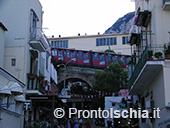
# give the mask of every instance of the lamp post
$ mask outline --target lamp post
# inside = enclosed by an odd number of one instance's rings
[[[66,85],[66,74],[67,66],[70,62],[75,61],[77,61],[75,59],[77,58],[73,58],[65,64],[61,64],[57,65],[57,67],[64,66],[65,73],[64,74],[64,78],[65,76],[64,81],[64,95],[66,95],[65,87]]]

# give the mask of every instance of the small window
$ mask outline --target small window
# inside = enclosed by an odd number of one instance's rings
[[[68,40],[66,40],[66,48],[68,48]]]
[[[57,51],[58,50],[54,49],[52,51],[52,56],[57,56]]]
[[[11,66],[16,66],[16,60],[17,59],[13,58],[11,60]]]
[[[75,51],[71,51],[71,56],[72,58],[76,58],[76,56]]]
[[[102,38],[100,38],[100,46],[102,46]]]
[[[59,48],[59,41],[56,42],[56,47]]]
[[[70,57],[69,50],[66,50],[64,51],[65,57],[69,58]]]
[[[100,61],[104,61],[104,54],[101,54],[99,55]]]
[[[66,41],[63,41],[63,48],[67,47],[66,46]]]
[[[117,39],[118,38],[114,37],[114,45],[117,45]]]
[[[113,38],[110,38],[110,45],[113,45]]]
[[[98,60],[98,53],[93,53],[93,60]]]
[[[62,50],[58,50],[58,56],[63,56],[63,51]]]
[[[83,58],[85,59],[89,59],[88,53],[86,52],[83,53]]]
[[[122,55],[120,58],[120,59],[123,63],[124,65],[125,63],[125,56]]]
[[[118,63],[118,57],[117,56],[113,56],[112,58],[114,63]]]
[[[107,62],[111,62],[111,55],[109,54],[106,55],[106,60]]]
[[[99,43],[99,39],[96,39],[96,46],[97,46],[101,45]]]
[[[123,45],[128,44],[128,37],[122,37],[122,43]]]
[[[62,48],[62,41],[60,41],[60,46],[58,47]]]
[[[78,51],[77,53],[77,57],[78,59],[82,59],[82,51]]]
[[[54,47],[54,41],[51,41],[51,47]]]

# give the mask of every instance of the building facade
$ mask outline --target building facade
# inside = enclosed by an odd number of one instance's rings
[[[170,61],[168,57],[170,53],[169,48],[169,37],[170,37],[169,33],[170,27],[169,23],[170,17],[169,15],[170,11],[170,5],[169,1],[165,0],[135,0],[136,10],[136,15],[134,18],[134,24],[131,30],[129,43],[131,44],[133,53],[132,56],[133,56],[131,66],[131,76],[129,80],[129,87],[131,95],[138,95],[138,100],[135,105],[144,110],[148,110],[149,114],[149,118],[145,119],[140,119],[140,128],[170,128],[169,117],[170,113],[169,104],[170,103],[169,96],[170,96],[168,91],[169,89],[169,78],[168,80],[169,72]],[[159,114],[160,118],[153,118],[154,112],[154,107],[155,109],[159,108],[160,110]]]
[[[1,17],[0,20],[9,30],[3,36],[4,31],[0,30],[1,43],[3,47],[0,48],[1,55],[0,56],[0,65],[2,69],[6,71],[23,84],[27,86],[23,88],[23,95],[26,100],[24,104],[22,104],[21,108],[22,113],[19,112],[20,115],[14,114],[14,116],[18,117],[22,115],[21,123],[15,120],[10,121],[17,124],[16,128],[33,127],[32,125],[35,120],[39,120],[40,114],[39,107],[35,107],[30,97],[34,95],[38,96],[39,95],[51,94],[55,95],[57,94],[56,87],[51,87],[51,80],[53,80],[53,86],[57,85],[56,75],[57,75],[56,71],[53,66],[52,71],[56,72],[50,75],[51,59],[50,44],[48,40],[42,30],[42,19],[43,13],[41,3],[37,0],[17,0],[15,1],[11,0],[7,1],[3,0],[0,3],[0,13]],[[2,113],[2,121],[0,119],[0,127],[6,126],[7,127],[15,127],[15,125],[9,124],[6,122],[1,123],[4,119]],[[8,84],[8,80],[3,79],[3,81],[7,81],[5,84]],[[15,99],[15,96],[10,99]],[[8,117],[5,118],[8,120]],[[16,110],[18,111],[18,107]],[[9,116],[9,120],[11,119]],[[0,28],[4,29],[3,27]],[[25,109],[25,111],[22,110]]]
[[[128,34],[114,34],[102,35],[98,34],[100,35],[89,35],[81,36],[79,35],[75,37],[65,37],[53,38],[49,38],[50,44],[51,42],[51,47],[64,48],[74,49],[83,50],[101,51],[106,51],[104,50],[110,49],[116,52],[117,53],[123,54],[130,55],[131,51],[130,50],[130,45],[128,43]]]

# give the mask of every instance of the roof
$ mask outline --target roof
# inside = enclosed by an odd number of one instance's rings
[[[129,33],[118,33],[116,34],[106,34],[92,35],[87,35],[77,36],[63,37],[59,37],[55,38],[57,37],[51,38],[47,38],[50,40],[54,40],[67,39],[72,39],[85,38],[96,38],[107,37],[111,36],[109,37],[118,36],[127,35],[128,37]]]
[[[23,87],[27,86],[22,82],[9,73],[7,71],[0,67],[0,75],[5,76],[3,77],[7,78],[12,81],[16,82]]]
[[[3,22],[0,22],[0,26],[4,31],[8,31],[6,27],[1,23]]]

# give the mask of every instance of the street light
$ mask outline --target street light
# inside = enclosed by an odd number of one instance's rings
[[[66,85],[65,86],[66,82],[66,74],[67,66],[70,62],[75,61],[76,61],[76,58],[73,58],[65,64],[61,64],[57,65],[57,67],[64,66],[65,73],[64,74],[65,78],[64,79],[64,95],[66,95],[65,87]]]

